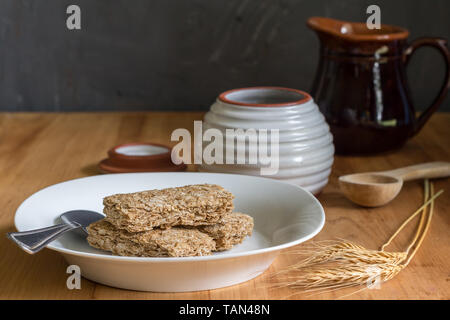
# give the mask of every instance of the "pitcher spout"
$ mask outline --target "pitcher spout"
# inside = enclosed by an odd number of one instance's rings
[[[405,29],[397,26],[382,24],[379,29],[369,29],[365,23],[343,21],[335,19],[323,17],[312,17],[307,20],[307,25],[313,30],[319,33],[325,33],[331,36],[352,41],[385,41],[405,39],[409,36],[409,32]]]
[[[372,55],[378,51],[381,47],[385,46],[390,49],[388,54],[396,54],[400,51],[398,47],[405,43],[410,33],[405,29],[397,26],[381,24],[380,29],[369,29],[365,23],[344,21],[323,17],[312,17],[307,20],[307,26],[311,29],[316,32],[323,46],[338,52],[368,55]]]

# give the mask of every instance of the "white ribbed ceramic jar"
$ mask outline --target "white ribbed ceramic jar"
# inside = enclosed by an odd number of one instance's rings
[[[333,139],[328,126],[318,108],[309,94],[299,90],[277,87],[254,87],[227,91],[221,94],[205,116],[203,127],[204,131],[210,128],[219,129],[224,135],[227,128],[234,129],[279,129],[279,168],[277,173],[268,177],[296,184],[315,194],[319,193],[327,183],[333,161],[334,150]],[[227,165],[202,163],[199,168],[200,171],[233,173],[253,175],[260,175],[261,164],[232,164]]]

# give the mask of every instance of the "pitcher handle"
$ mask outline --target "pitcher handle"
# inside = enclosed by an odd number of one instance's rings
[[[412,55],[418,48],[426,46],[435,48],[441,53],[444,58],[446,69],[444,81],[442,85],[438,94],[429,107],[422,112],[416,120],[414,125],[414,129],[412,135],[414,135],[418,133],[430,117],[438,108],[445,98],[448,91],[450,87],[450,74],[449,70],[450,64],[450,55],[449,50],[447,47],[447,40],[442,38],[431,38],[427,37],[425,38],[420,38],[413,41],[408,48],[404,51],[403,56],[404,61],[405,65],[408,63]]]

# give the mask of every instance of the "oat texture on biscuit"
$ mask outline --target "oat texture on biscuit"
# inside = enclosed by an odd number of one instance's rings
[[[215,251],[222,251],[231,249],[235,245],[243,242],[246,236],[250,236],[252,233],[254,222],[252,217],[243,213],[234,212],[224,216],[220,222],[216,224],[207,226],[200,226],[199,230],[207,234],[214,239],[216,243],[216,247]]]
[[[170,257],[201,256],[208,255],[215,250],[215,242],[210,236],[195,229],[190,229],[174,227],[169,229],[156,229],[142,232],[132,233],[125,230],[118,229],[113,225],[104,219],[91,224],[87,228],[89,234],[87,239],[90,245],[96,248],[112,252],[114,254],[124,256],[153,257]]]
[[[125,229],[130,232],[136,232],[152,230],[154,228],[167,228],[172,226],[183,225],[189,226],[208,225],[216,223],[226,214],[232,212],[233,208],[233,195],[223,188],[217,185],[205,184],[201,184],[158,190],[152,190],[140,192],[124,194],[117,194],[104,198],[104,211],[107,220],[118,228]]]

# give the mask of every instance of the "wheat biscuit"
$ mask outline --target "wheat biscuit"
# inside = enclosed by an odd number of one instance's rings
[[[212,237],[216,243],[216,247],[215,251],[222,251],[231,249],[235,245],[243,242],[244,238],[251,235],[254,225],[253,218],[245,213],[234,212],[224,216],[220,222],[216,224],[207,226],[201,226],[197,228],[201,231]]]
[[[124,256],[153,257],[171,257],[200,256],[209,255],[215,248],[215,242],[210,236],[195,229],[190,229],[174,227],[169,229],[156,229],[149,231],[134,233],[126,232],[128,231],[119,229],[104,219],[91,224],[87,228],[89,235],[87,239],[90,245],[96,248],[112,252],[114,254]]]
[[[124,194],[117,194],[104,198],[104,212],[108,221],[120,229],[125,229],[130,232],[138,232],[151,230],[156,227],[165,228],[179,225],[194,226],[215,224],[222,219],[222,217],[233,210],[233,205],[232,201],[234,197],[232,194],[220,186],[209,184],[200,184],[159,190],[152,190],[140,192]]]

